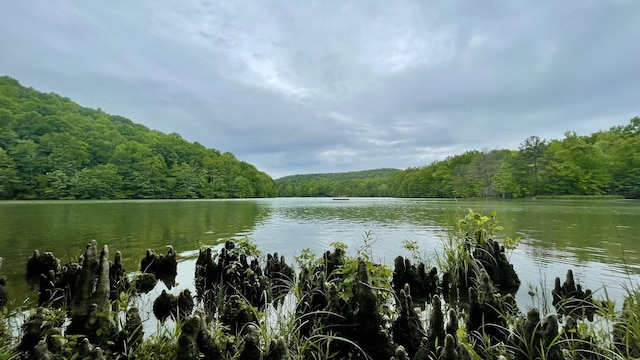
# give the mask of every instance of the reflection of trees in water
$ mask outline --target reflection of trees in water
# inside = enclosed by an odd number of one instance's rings
[[[278,214],[283,217],[297,220],[321,222],[326,221],[345,221],[375,225],[402,222],[414,225],[430,226],[437,225],[444,225],[442,218],[442,209],[423,205],[424,202],[407,200],[374,200],[370,201],[356,198],[352,198],[348,203],[345,201],[314,204],[309,205],[302,202],[300,206],[291,207],[279,210]]]
[[[200,245],[214,245],[218,240],[250,233],[262,233],[254,237],[263,251],[290,251],[294,254],[307,246],[322,252],[333,240],[356,244],[361,241],[362,230],[373,230],[383,240],[374,245],[391,260],[402,250],[401,240],[411,236],[423,241],[446,237],[447,222],[451,223],[457,212],[464,213],[468,207],[481,212],[496,210],[505,236],[523,236],[521,262],[529,264],[544,260],[555,261],[563,257],[573,265],[603,264],[616,267],[618,275],[622,273],[623,261],[632,264],[640,263],[640,245],[633,242],[640,237],[640,203],[611,201],[457,201],[453,200],[365,199],[353,198],[349,201],[277,199],[193,201],[137,201],[0,203],[0,254],[5,260],[0,274],[6,276],[11,290],[16,286],[21,294],[28,290],[23,277],[27,259],[35,249],[52,252],[64,261],[79,255],[88,241],[95,239],[100,243],[109,245],[112,253],[119,250],[123,253],[125,270],[134,272],[148,247],[164,254],[166,245],[173,245],[178,254],[199,249]],[[432,241],[421,248],[430,254],[439,248],[439,242]],[[639,269],[630,267],[632,273],[640,273]],[[313,241],[305,244],[307,236]]]
[[[638,223],[638,213],[634,214],[627,206],[614,202],[592,202],[575,204],[570,202],[546,202],[542,205],[534,204],[523,207],[523,211],[503,214],[499,212],[499,216],[504,220],[509,219],[500,223],[505,225],[505,231],[520,231],[525,239],[529,237],[536,240],[530,250],[543,249],[542,257],[561,257],[565,251],[579,262],[585,262],[590,261],[617,264],[624,260],[628,262],[638,262],[638,245],[632,240],[640,237],[640,228],[632,225]],[[534,259],[538,256],[533,254]]]
[[[391,199],[370,201],[354,198],[349,202],[325,202],[311,203],[301,202],[299,206],[293,206],[277,210],[277,216],[299,221],[324,223],[344,221],[368,225],[370,229],[400,222],[432,229],[437,237],[442,237],[448,226],[453,223],[457,213],[463,213],[468,208],[486,212],[492,210],[496,211],[505,236],[522,236],[525,241],[536,239],[530,250],[532,259],[557,259],[561,257],[572,257],[574,262],[597,262],[617,264],[623,260],[629,263],[636,263],[640,261],[640,248],[633,240],[640,237],[638,204],[614,201],[502,201],[480,200],[476,201]]]
[[[35,249],[52,252],[63,261],[77,257],[88,242],[94,239],[109,246],[113,253],[118,250],[124,255],[123,263],[127,271],[136,271],[140,260],[148,247],[164,253],[166,245],[172,245],[178,253],[198,249],[201,244],[212,244],[221,238],[227,238],[253,231],[258,223],[264,222],[270,215],[270,208],[249,200],[233,200],[227,201],[215,200],[211,201],[119,201],[8,203],[2,205],[0,221],[0,254],[5,260],[0,272],[7,277],[9,289],[13,292],[12,297],[22,295],[29,290],[24,281],[24,272],[28,258]]]

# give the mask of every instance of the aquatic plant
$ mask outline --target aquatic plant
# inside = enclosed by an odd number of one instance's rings
[[[520,284],[520,280],[508,258],[505,251],[514,249],[521,239],[505,237],[502,246],[497,240],[493,239],[503,228],[498,222],[496,213],[492,211],[486,216],[469,208],[465,216],[458,215],[446,238],[443,242],[442,251],[436,254],[436,261],[443,274],[442,285],[444,293],[448,295],[450,290],[459,291],[465,294],[481,270],[486,271],[494,285],[500,287],[505,291],[516,291]]]

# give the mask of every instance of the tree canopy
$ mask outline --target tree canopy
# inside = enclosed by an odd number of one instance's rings
[[[281,178],[275,180],[278,195],[284,197],[328,197],[347,196],[372,197],[391,196],[391,190],[387,187],[391,176],[402,170],[394,169],[377,169],[371,170],[341,173],[308,174],[304,175],[294,175]]]
[[[123,117],[84,107],[54,93],[45,93],[21,86],[19,82],[9,77],[0,77],[0,199],[121,199],[150,198],[230,198],[267,197],[276,196],[275,183],[269,176],[252,165],[237,159],[233,154],[206,147],[196,142],[189,142],[176,133],[166,134],[135,123]]]
[[[619,195],[629,198],[640,198],[640,117],[633,117],[628,125],[615,127],[588,135],[581,136],[569,130],[561,140],[547,140],[534,136],[527,137],[516,150],[498,150],[470,151],[460,155],[451,156],[423,167],[411,168],[393,175],[389,185],[393,196],[404,197],[525,197],[539,195]]]
[[[565,132],[563,140],[547,140],[533,135],[523,140],[518,149],[475,150],[452,156],[425,166],[408,168],[404,170],[384,169],[345,173],[315,174],[290,176],[275,180],[279,196],[384,196],[426,198],[483,197],[502,197],[507,198],[530,197],[538,195],[617,195],[629,198],[640,198],[640,117],[634,117],[628,124],[582,136],[572,131]]]
[[[526,138],[517,149],[473,150],[422,166],[404,170],[382,169],[343,173],[297,175],[280,178],[275,181],[252,165],[237,159],[233,154],[206,147],[196,142],[189,142],[176,133],[166,134],[135,123],[124,117],[84,107],[54,93],[44,93],[20,85],[18,81],[8,77],[0,77],[0,199],[124,199],[147,198],[245,198],[281,196],[330,196],[463,197],[524,197],[540,195],[621,195],[628,198],[640,198],[640,117],[635,117],[627,124],[583,136],[569,130],[561,140],[548,140],[533,136]]]

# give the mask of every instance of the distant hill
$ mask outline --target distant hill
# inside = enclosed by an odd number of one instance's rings
[[[9,77],[0,77],[0,199],[107,199],[158,198],[239,198],[276,196],[275,185],[271,177],[245,162],[239,160],[231,153],[208,148],[196,142],[188,142],[176,133],[166,134],[135,123],[123,117],[84,107],[54,93],[45,93],[21,86],[19,82]]]
[[[388,184],[393,175],[402,170],[396,169],[382,168],[384,169],[379,169],[340,173],[326,173],[295,175],[283,177],[275,180],[278,196],[285,197],[335,197],[339,196],[368,197],[389,196],[391,192],[388,186]]]

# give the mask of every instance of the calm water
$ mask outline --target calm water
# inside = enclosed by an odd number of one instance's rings
[[[112,256],[117,249],[123,253],[126,270],[135,271],[147,247],[163,253],[167,245],[173,245],[179,255],[178,286],[171,291],[176,293],[185,288],[193,288],[193,272],[199,247],[203,245],[214,245],[227,238],[248,236],[254,239],[264,253],[278,251],[292,264],[294,255],[309,247],[317,253],[330,249],[330,243],[340,241],[347,244],[352,252],[362,245],[364,232],[372,231],[374,240],[373,251],[375,258],[390,264],[397,255],[409,255],[402,247],[402,240],[415,240],[428,255],[438,251],[446,234],[446,224],[457,212],[472,208],[477,211],[497,210],[505,235],[522,236],[523,242],[510,256],[523,284],[517,296],[521,306],[532,302],[527,293],[528,285],[552,284],[556,276],[563,278],[569,267],[584,286],[597,290],[605,286],[609,295],[620,299],[623,293],[622,285],[637,282],[640,273],[640,201],[475,201],[353,198],[347,201],[335,201],[331,199],[298,199],[278,198],[252,200],[173,201],[25,202],[0,202],[0,254],[4,259],[0,273],[7,278],[10,295],[19,303],[27,296],[35,299],[38,295],[24,282],[24,272],[28,258],[34,249],[52,252],[63,261],[81,254],[87,242],[95,238],[100,245],[108,243]],[[158,293],[165,286],[160,283],[154,293]]]

